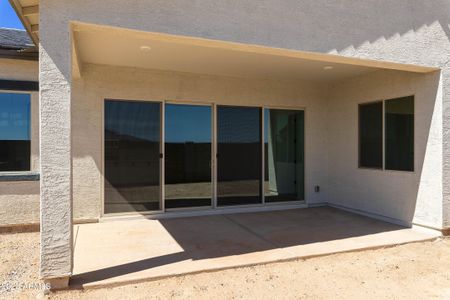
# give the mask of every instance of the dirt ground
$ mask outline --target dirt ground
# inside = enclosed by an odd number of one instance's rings
[[[279,263],[185,276],[117,287],[82,291],[66,291],[45,295],[38,287],[39,246],[39,233],[22,233],[0,235],[0,299],[158,299],[366,299],[450,299],[450,239],[441,239],[431,242],[415,243],[390,248],[334,255],[323,257]]]

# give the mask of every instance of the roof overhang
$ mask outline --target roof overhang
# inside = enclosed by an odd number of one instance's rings
[[[288,80],[334,81],[356,76],[382,69],[421,73],[427,73],[437,70],[436,68],[383,61],[354,58],[337,55],[277,48],[184,36],[173,35],[77,22],[72,22],[73,52],[75,76],[79,77],[84,63],[169,71],[251,78],[264,78]]]
[[[17,14],[19,18],[35,44],[38,48],[39,42],[39,0],[9,0],[11,5]]]

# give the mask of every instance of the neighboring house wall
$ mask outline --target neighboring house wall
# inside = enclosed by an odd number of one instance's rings
[[[39,223],[39,181],[0,181],[0,226],[4,225],[23,224],[32,224]],[[38,81],[38,61],[7,59],[0,59],[0,79],[5,80],[15,80]],[[38,92],[31,92],[31,171],[39,172],[39,97]],[[12,91],[4,91],[0,90],[0,92],[14,92]],[[20,92],[24,94],[29,92]]]
[[[390,71],[379,71],[335,84],[330,88],[328,106],[328,143],[330,167],[329,172],[329,203],[384,216],[406,224],[412,222],[437,228],[442,227],[442,100],[440,72],[425,75]],[[380,100],[396,98],[411,95],[415,95],[415,172],[409,172],[358,168],[358,104]]]

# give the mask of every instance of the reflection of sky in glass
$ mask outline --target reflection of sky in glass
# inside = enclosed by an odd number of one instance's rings
[[[182,143],[186,142],[205,143],[211,143],[211,106],[184,105],[168,104],[165,107],[165,143]]]
[[[6,93],[0,93],[0,140],[30,140],[30,94]]]
[[[130,138],[141,139],[149,141],[160,141],[160,103],[140,102],[107,100],[105,103],[105,131],[110,134],[119,135],[123,138],[126,136]]]

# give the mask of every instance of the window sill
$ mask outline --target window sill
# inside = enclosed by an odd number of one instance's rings
[[[39,181],[40,179],[40,174],[36,172],[26,171],[22,172],[0,172],[0,182],[9,181]]]

